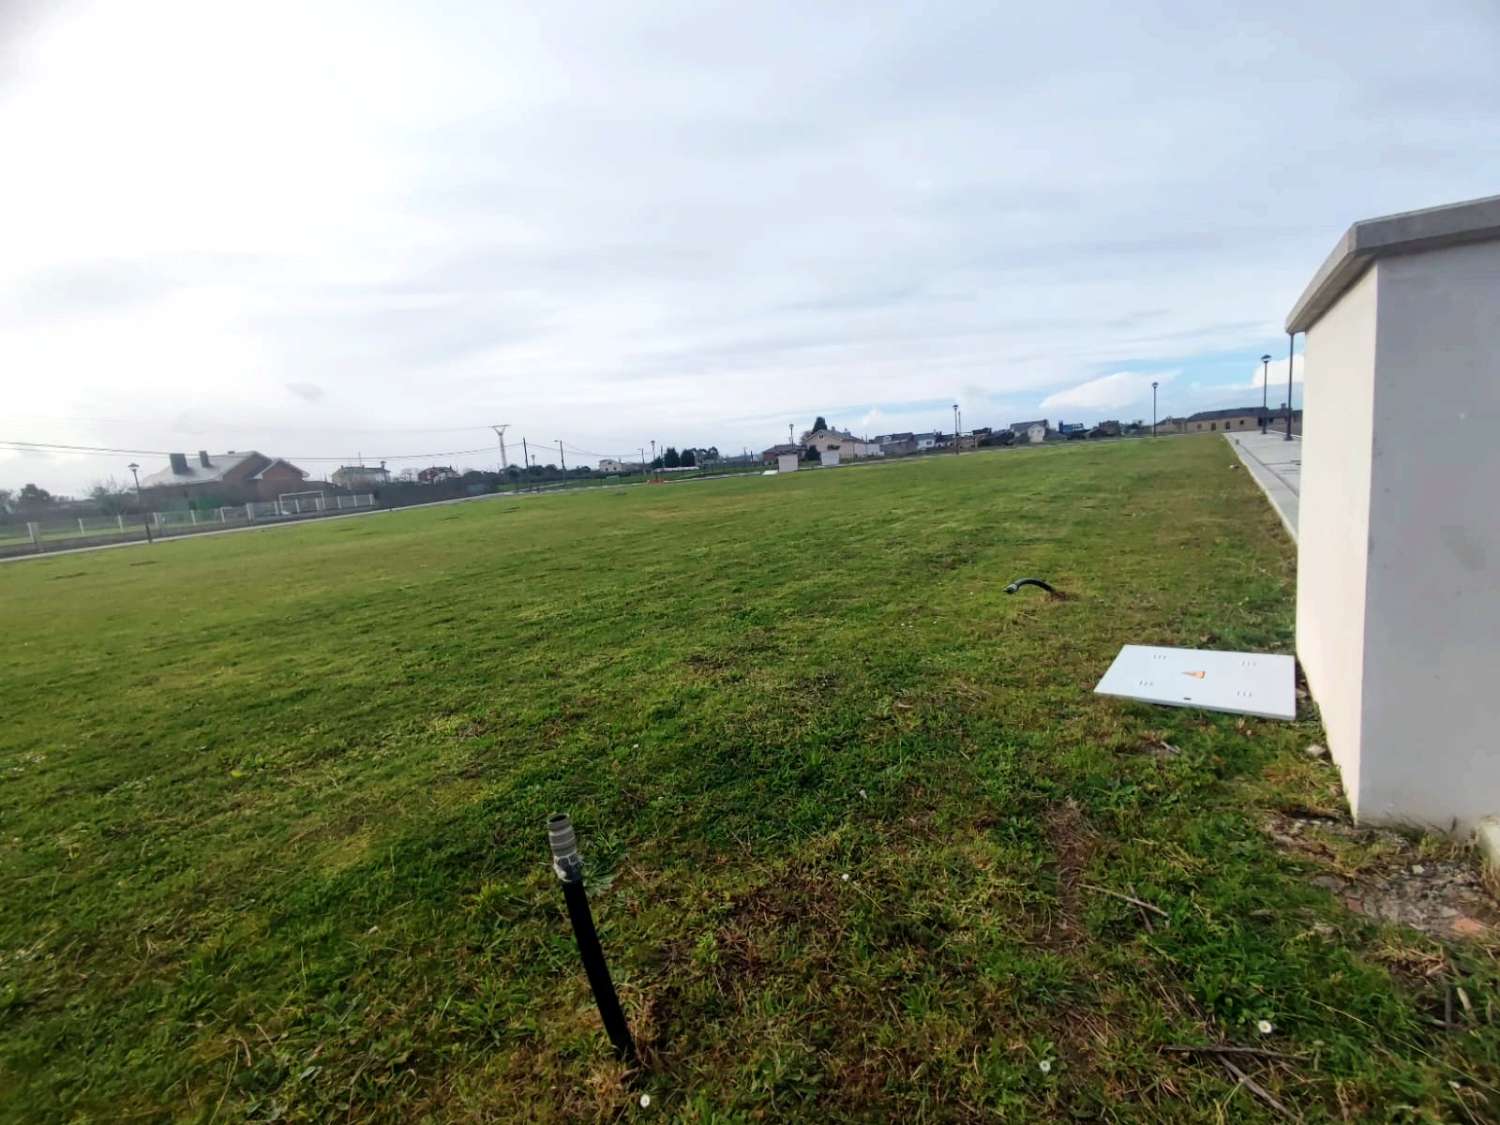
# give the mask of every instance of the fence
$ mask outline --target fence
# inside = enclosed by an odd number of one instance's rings
[[[255,501],[213,509],[157,512],[151,513],[152,528],[164,533],[200,527],[243,525],[259,521],[292,519],[375,507],[374,494],[340,495],[329,498],[320,493],[310,494],[303,493],[284,496],[274,501]]]
[[[273,501],[259,501],[213,509],[152,512],[145,515],[94,515],[0,524],[0,556],[65,549],[72,546],[87,546],[145,538],[145,523],[149,522],[153,535],[171,536],[261,523],[313,518],[376,507],[374,494],[324,496],[325,494],[290,494]]]

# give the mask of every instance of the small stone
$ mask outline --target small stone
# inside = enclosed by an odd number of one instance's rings
[[[1411,866],[1411,873],[1417,875],[1421,875],[1425,874],[1425,867],[1420,864]]]
[[[1345,880],[1333,875],[1318,875],[1309,880],[1312,885],[1336,893],[1342,891],[1346,885]]]
[[[1328,753],[1327,748],[1319,744],[1314,743],[1307,746],[1304,752],[1309,758],[1320,759],[1326,757]]]
[[[1468,937],[1480,937],[1486,933],[1487,927],[1477,919],[1465,915],[1455,918],[1451,925],[1452,930],[1457,936]]]

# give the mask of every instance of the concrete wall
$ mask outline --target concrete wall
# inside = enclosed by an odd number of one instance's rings
[[[1381,258],[1308,330],[1304,445],[1299,527],[1298,650],[1323,716],[1355,813],[1360,819],[1468,829],[1481,817],[1500,812],[1500,311],[1500,242],[1486,242]]]
[[[1367,591],[1363,814],[1379,819],[1410,818],[1447,828],[1454,816],[1462,826],[1500,810],[1500,243],[1491,242],[1384,259],[1379,262],[1379,315]]]
[[[1359,815],[1365,614],[1365,562],[1369,545],[1370,438],[1374,401],[1378,278],[1372,269],[1307,333],[1304,362],[1311,373],[1304,388],[1304,425],[1298,522],[1297,651],[1314,697],[1320,706],[1332,754],[1340,768],[1355,814]]]
[[[1245,431],[1253,429],[1259,431],[1259,414],[1252,414],[1208,421],[1187,422],[1185,429],[1189,432],[1216,432],[1236,430]],[[1282,395],[1286,394],[1283,386]],[[1275,408],[1274,401],[1271,409]],[[1281,422],[1284,426],[1284,417]]]

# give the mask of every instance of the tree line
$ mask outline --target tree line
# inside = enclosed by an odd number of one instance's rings
[[[651,462],[652,469],[694,467],[720,460],[719,449],[715,446],[705,449],[697,448],[685,448],[680,451],[675,447],[669,446]]]

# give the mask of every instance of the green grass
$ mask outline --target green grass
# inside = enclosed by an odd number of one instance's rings
[[[1319,728],[1106,701],[1090,690],[1123,641],[1291,651],[1293,555],[1274,517],[1222,441],[1180,439],[1004,452],[797,475],[494,501],[0,566],[0,1117],[11,1120],[611,1119],[654,1114],[686,1120],[1258,1119],[1272,1112],[1208,1059],[1160,1051],[1165,1043],[1258,1042],[1299,1059],[1240,1061],[1264,1088],[1310,1119],[1476,1120],[1500,1114],[1493,961],[1483,948],[1445,949],[1346,913],[1261,831],[1270,809],[1337,804],[1332,771],[1300,753]],[[629,1077],[608,1057],[546,859],[545,815],[569,810],[582,837],[602,937],[649,1069]],[[1434,960],[1476,1003],[1458,1031],[1433,1024]],[[1047,576],[1068,600],[1001,592],[1009,579]],[[1165,920],[1092,888],[1135,895],[1167,912]]]

